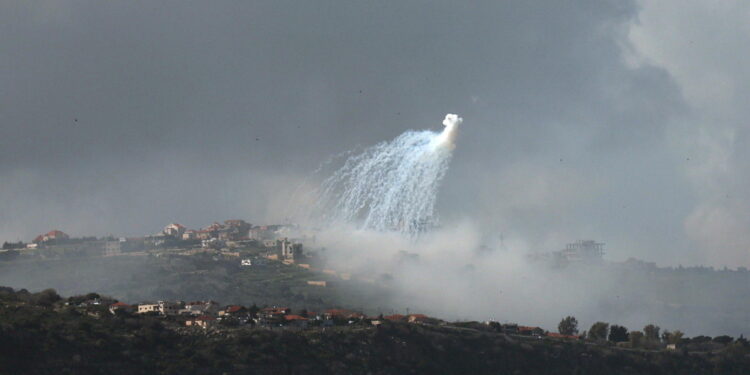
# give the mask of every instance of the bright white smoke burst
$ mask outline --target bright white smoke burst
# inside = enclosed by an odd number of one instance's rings
[[[431,131],[407,131],[392,141],[380,143],[346,160],[344,165],[322,183],[317,208],[327,222],[354,225],[361,229],[381,231],[396,231],[413,236],[434,225],[436,221],[434,207],[439,185],[447,170],[452,154],[457,128],[463,119],[454,114],[447,114],[443,122],[445,129],[439,133]]]

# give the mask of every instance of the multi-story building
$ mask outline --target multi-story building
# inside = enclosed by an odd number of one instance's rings
[[[159,301],[155,303],[151,303],[139,304],[138,307],[137,313],[141,314],[153,312],[156,312],[162,315],[177,315],[182,308],[184,307],[184,303],[179,302],[163,301]]]
[[[186,229],[185,227],[177,223],[172,223],[168,225],[162,230],[164,235],[176,238],[181,238],[184,232],[185,234]]]
[[[568,262],[575,262],[602,261],[604,253],[604,243],[599,243],[592,240],[580,240],[574,243],[568,244],[567,243],[566,248],[556,253],[557,257]]]
[[[281,260],[293,261],[301,259],[302,253],[302,244],[292,242],[285,238],[280,241],[281,249]]]

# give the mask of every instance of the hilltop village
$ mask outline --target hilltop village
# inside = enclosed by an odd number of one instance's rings
[[[210,253],[225,257],[236,257],[241,266],[259,266],[270,260],[280,261],[286,264],[294,264],[309,269],[313,254],[303,254],[303,239],[315,240],[312,238],[289,238],[290,233],[299,233],[297,225],[275,225],[253,226],[245,221],[233,219],[221,223],[215,222],[204,228],[197,230],[189,229],[178,223],[170,223],[157,234],[141,237],[82,237],[74,238],[59,230],[53,230],[37,236],[30,242],[4,242],[0,258],[10,259],[16,256],[36,257],[41,258],[115,256],[127,255],[134,256],[171,254],[176,255],[192,255],[202,253]]]
[[[223,306],[219,303],[211,300],[186,302],[182,301],[164,301],[148,302],[131,305],[92,292],[86,295],[72,297],[59,306],[62,308],[74,309],[83,314],[98,318],[108,315],[125,316],[141,315],[162,318],[166,321],[182,326],[201,328],[235,327],[246,326],[271,329],[276,328],[292,329],[297,328],[328,327],[366,324],[376,326],[386,321],[421,324],[436,324],[445,322],[421,314],[368,316],[363,313],[346,309],[327,309],[321,312],[309,311],[305,309],[294,311],[288,307],[273,306],[267,307],[232,305]],[[542,334],[542,330],[537,327],[532,328],[520,327],[515,333]]]
[[[298,226],[292,225],[274,225],[254,226],[243,220],[234,219],[224,221],[223,223],[215,222],[205,228],[194,230],[177,223],[168,224],[157,234],[140,237],[116,237],[111,235],[99,238],[86,236],[75,238],[57,229],[39,235],[29,242],[4,242],[2,249],[26,251],[44,249],[46,255],[66,255],[111,256],[124,254],[141,255],[145,252],[154,252],[184,249],[189,250],[210,249],[228,252],[239,249],[258,248],[265,248],[272,252],[276,250],[280,252],[279,256],[292,262],[294,255],[301,256],[301,238],[291,240],[286,237],[291,233],[297,233]]]

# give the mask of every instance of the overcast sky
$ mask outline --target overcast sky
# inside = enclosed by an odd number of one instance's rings
[[[750,266],[750,156],[748,135],[750,64],[750,3],[742,1],[492,1],[458,5],[454,2],[323,2],[301,1],[234,2],[142,1],[54,1],[0,1],[0,240],[31,240],[36,234],[55,228],[77,235],[129,235],[153,233],[173,220],[194,228],[228,218],[244,218],[256,224],[284,218],[282,208],[290,191],[327,157],[354,147],[391,139],[409,129],[440,129],[445,112],[457,113],[465,118],[451,167],[437,203],[442,220],[470,218],[489,238],[500,236],[540,251],[555,250],[576,239],[591,238],[607,243],[607,259],[622,260],[632,256],[666,265]]]

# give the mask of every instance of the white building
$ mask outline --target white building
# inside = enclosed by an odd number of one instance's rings
[[[181,238],[182,234],[185,233],[186,229],[185,227],[177,223],[172,223],[168,225],[163,229],[163,234],[167,236],[169,236],[177,238]]]
[[[184,304],[180,302],[159,301],[155,303],[138,304],[138,308],[137,313],[140,314],[152,312],[157,312],[162,315],[177,315],[180,311],[183,308]]]

